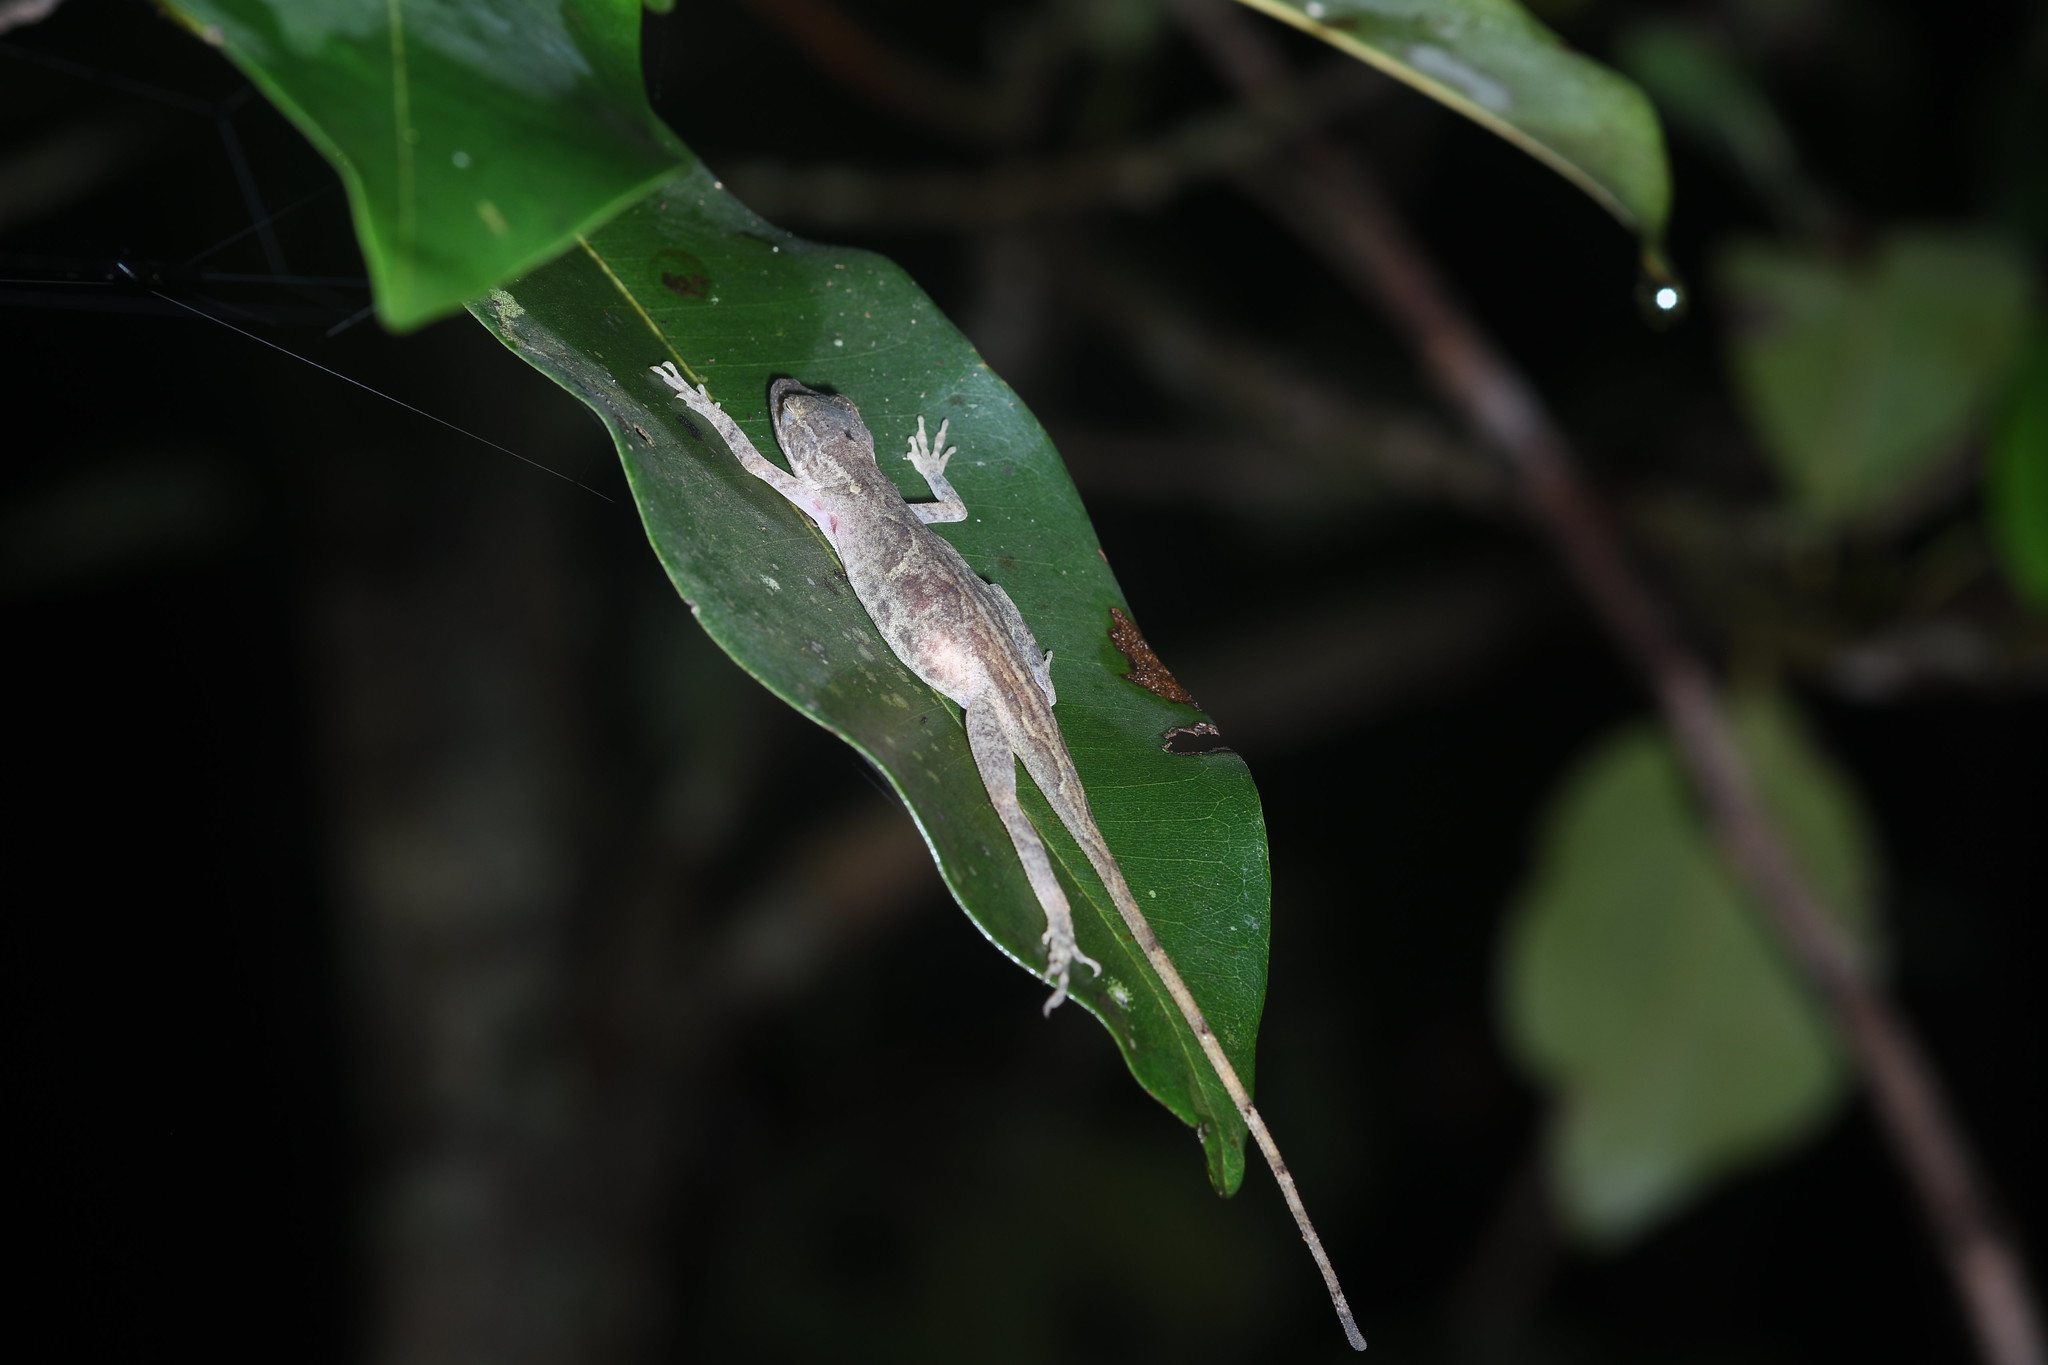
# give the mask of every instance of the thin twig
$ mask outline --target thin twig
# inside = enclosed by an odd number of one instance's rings
[[[1707,666],[1683,643],[1667,612],[1632,566],[1577,470],[1576,457],[1529,384],[1456,303],[1356,160],[1325,139],[1310,137],[1286,172],[1264,178],[1272,206],[1360,292],[1378,303],[1417,349],[1432,380],[1503,457],[1518,479],[1528,506],[1617,642],[1646,676],[1717,838],[1763,909],[1766,923],[1832,1016],[1873,1096],[1877,1115],[1923,1206],[1984,1360],[1991,1365],[2045,1365],[2048,1355],[2016,1243],[2001,1224],[1933,1071],[1907,1024],[1799,867],[1764,806]],[[1284,76],[1284,67],[1265,37],[1235,11],[1205,0],[1176,0],[1177,8],[1218,66],[1248,91]]]

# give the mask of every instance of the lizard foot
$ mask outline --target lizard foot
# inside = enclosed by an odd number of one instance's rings
[[[1070,924],[1049,927],[1041,939],[1048,947],[1047,977],[1057,987],[1042,1009],[1047,1016],[1068,998],[1072,964],[1078,962],[1091,968],[1097,977],[1102,973],[1101,965],[1081,951],[1075,941]]]
[[[909,452],[903,457],[912,463],[914,468],[929,481],[934,475],[942,477],[952,455],[957,453],[957,447],[947,448],[945,444],[950,418],[942,422],[935,439],[927,439],[925,419],[920,415],[916,434],[909,439]]]

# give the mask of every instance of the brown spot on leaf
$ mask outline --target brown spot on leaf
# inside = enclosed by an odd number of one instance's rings
[[[1193,755],[1229,751],[1230,746],[1224,741],[1217,727],[1210,722],[1200,722],[1190,726],[1174,727],[1164,733],[1165,742],[1161,747],[1167,753],[1179,755]]]
[[[641,425],[634,423],[630,427],[641,439],[646,444],[652,446],[654,441],[650,433]]]
[[[1111,607],[1112,624],[1109,633],[1111,641],[1134,667],[1122,677],[1165,699],[1200,709],[1199,704],[1175,678],[1160,660],[1131,619],[1118,608]]]
[[[713,282],[703,261],[693,254],[682,250],[671,249],[659,252],[655,258],[655,265],[662,285],[681,297],[691,299],[707,298]]]

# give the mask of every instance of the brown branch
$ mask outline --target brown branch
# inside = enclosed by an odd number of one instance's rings
[[[1714,834],[1763,909],[1765,922],[1832,1017],[1871,1093],[1881,1125],[1915,1188],[1984,1360],[1992,1365],[2045,1365],[2042,1331],[2017,1247],[1999,1220],[1937,1079],[1905,1020],[1805,876],[1764,807],[1713,679],[1629,561],[1580,475],[1572,449],[1527,382],[1456,303],[1357,162],[1325,139],[1308,138],[1291,165],[1259,180],[1268,202],[1362,294],[1378,303],[1419,352],[1431,380],[1505,458],[1531,511],[1614,638],[1643,674],[1660,705]],[[1176,7],[1217,65],[1249,91],[1282,77],[1285,69],[1262,32],[1214,0],[1176,0]]]

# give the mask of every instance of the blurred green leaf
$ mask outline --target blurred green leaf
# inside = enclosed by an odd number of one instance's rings
[[[1769,938],[1697,816],[1682,770],[1662,730],[1642,723],[1603,741],[1554,798],[1536,869],[1513,912],[1504,939],[1503,1008],[1509,1041],[1531,1073],[1555,1093],[1547,1156],[1551,1187],[1571,1226],[1592,1243],[1614,1246],[1641,1235],[1730,1174],[1783,1152],[1815,1129],[1842,1095],[1846,1074],[1824,1019]],[[1737,710],[1739,738],[1773,814],[1818,890],[1860,938],[1871,937],[1876,873],[1870,842],[1853,793],[1812,750],[1790,712],[1775,700],[1751,700]]]
[[[2048,335],[2037,339],[2020,374],[2011,408],[1993,443],[1988,493],[1990,521],[2007,575],[2019,595],[2037,608],[2048,609]]]
[[[1815,250],[1746,241],[1729,248],[1720,262],[1720,281],[1731,317],[1732,367],[1749,416],[1797,508],[1815,525],[1834,526],[1887,505],[1910,489],[1958,445],[2004,382],[2027,328],[2032,280],[2025,257],[1996,242],[1956,233],[1922,231],[1894,234],[1863,264],[1849,267]]]
[[[227,54],[330,160],[344,181],[381,318],[392,330],[408,330],[450,313],[497,283],[554,256],[666,175],[687,156],[646,104],[639,60],[639,0],[328,0],[167,0],[170,9]]]
[[[1125,605],[1074,489],[1043,429],[912,281],[880,256],[808,243],[753,216],[700,169],[677,176],[561,258],[495,292],[472,310],[508,346],[591,406],[612,431],[655,550],[707,631],[744,669],[869,758],[905,800],[958,900],[997,947],[1034,972],[1042,966],[1044,918],[982,787],[956,714],[897,661],[852,593],[827,543],[799,513],[742,467],[647,368],[670,358],[702,377],[764,453],[776,450],[764,407],[770,377],[787,373],[852,397],[875,434],[883,465],[912,496],[929,496],[901,456],[919,415],[950,420],[959,451],[948,473],[972,512],[968,521],[941,529],[979,573],[1005,587],[1054,661],[1058,716],[1099,822],[1149,917],[1248,1084],[1265,985],[1269,892],[1261,808],[1247,768],[1232,752],[1177,756],[1162,751],[1164,732],[1199,716],[1122,678],[1132,667],[1109,641],[1110,607]],[[1244,1127],[1080,852],[1028,782],[1024,798],[1069,882],[1082,948],[1105,964],[1102,978],[1076,973],[1073,995],[1111,1031],[1138,1081],[1202,1134],[1216,1187],[1231,1192],[1242,1179]]]
[[[1793,145],[1769,100],[1725,40],[1697,23],[1657,20],[1630,27],[1616,43],[1616,63],[1642,84],[1673,125],[1725,153],[1788,226],[1810,230],[1819,224],[1824,210],[1804,178]]]
[[[1289,23],[1386,72],[1500,135],[1570,179],[1640,237],[1652,258],[1658,254],[1672,196],[1664,146],[1654,110],[1640,89],[1622,76],[1570,49],[1514,0],[1242,0],[1246,4]]]

